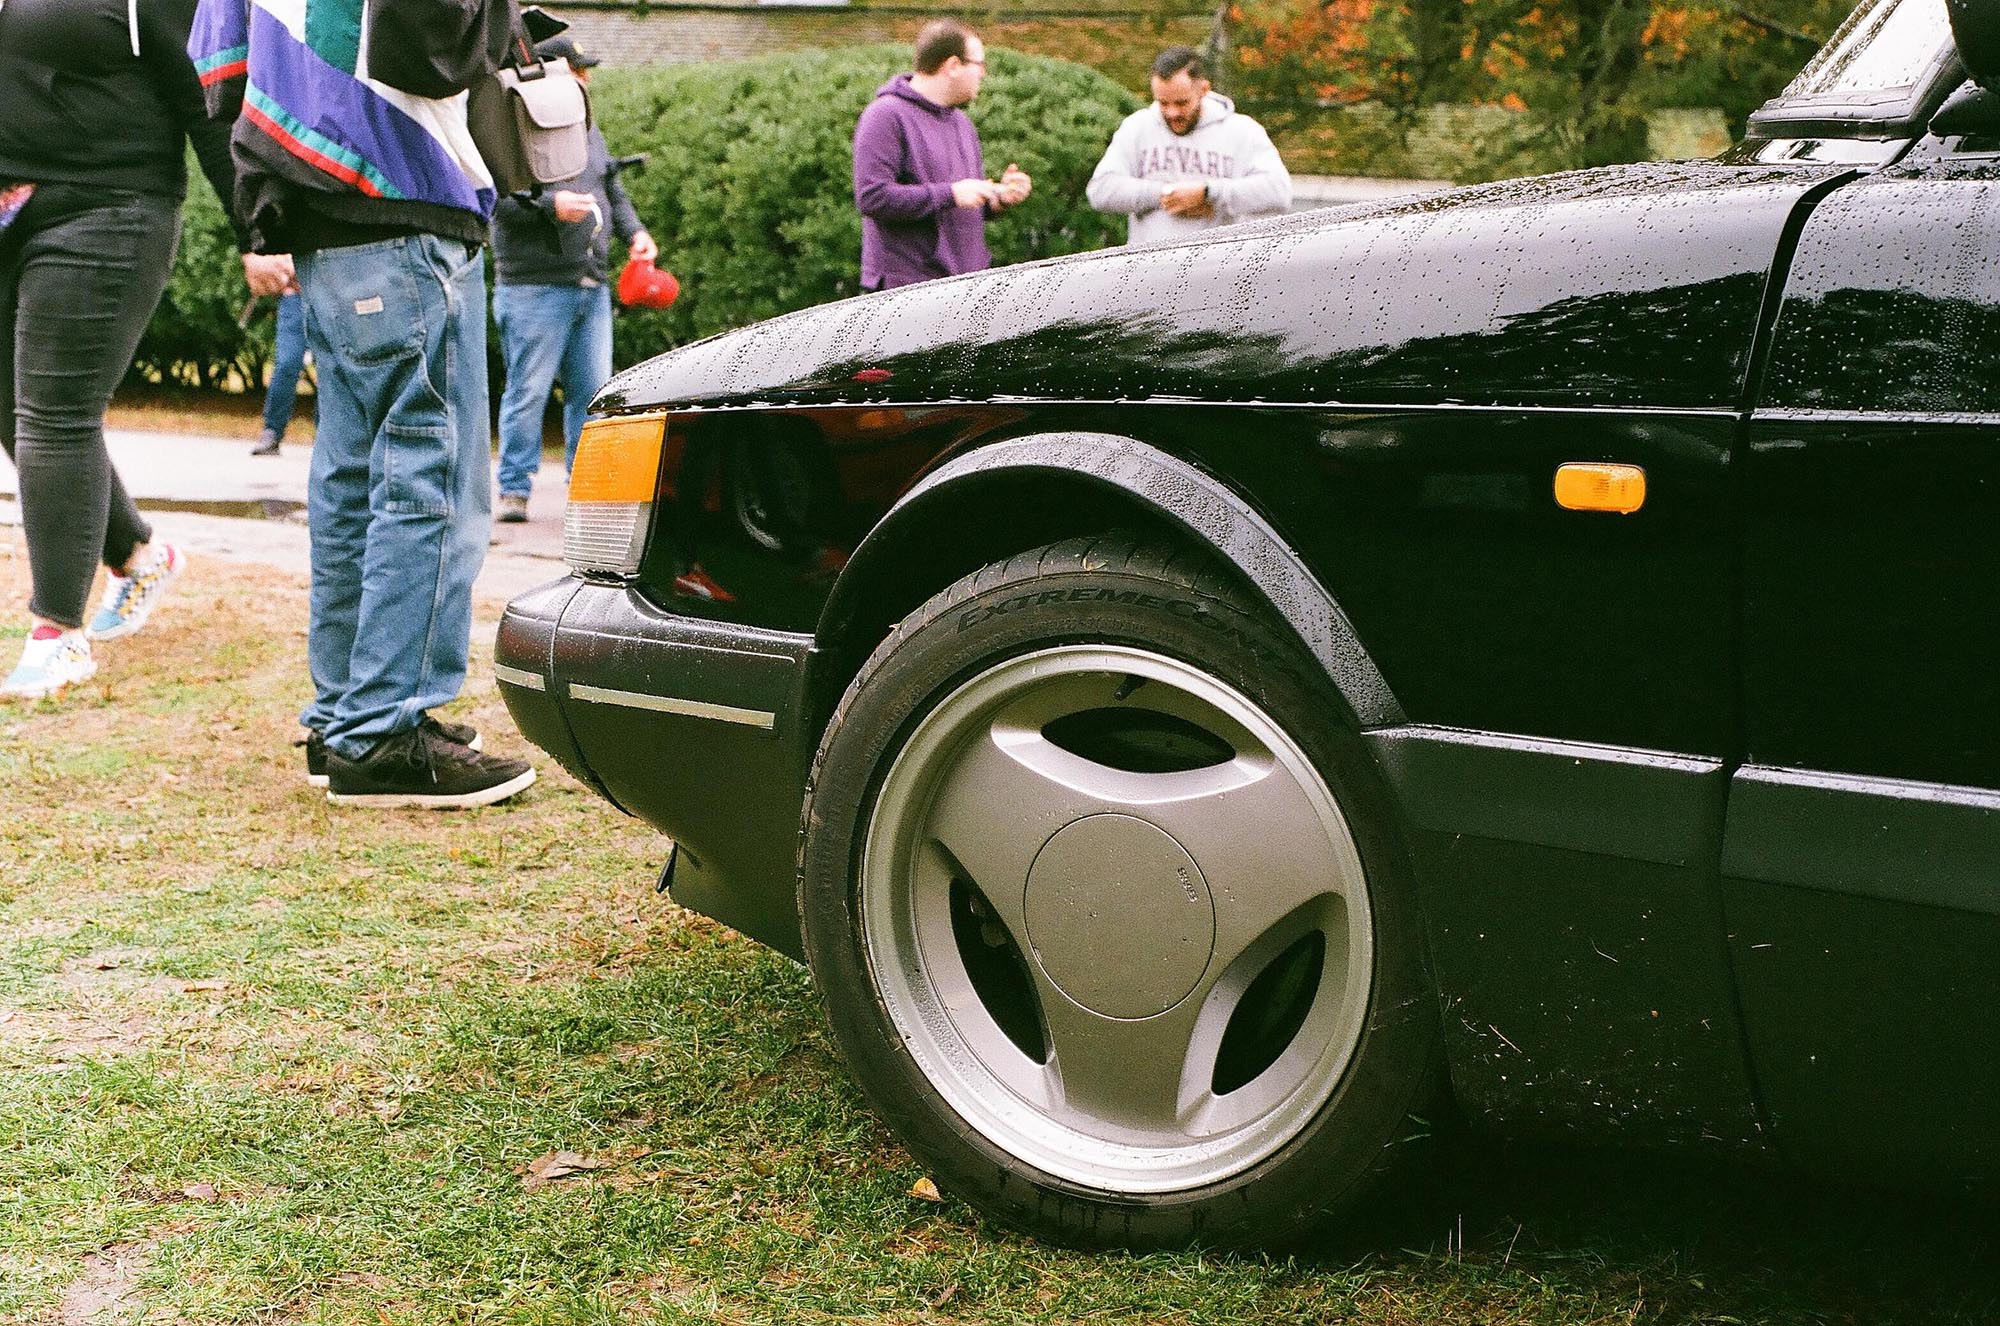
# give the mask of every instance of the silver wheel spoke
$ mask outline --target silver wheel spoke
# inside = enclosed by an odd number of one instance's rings
[[[943,778],[943,786],[930,811],[926,835],[938,844],[981,890],[1024,951],[1028,944],[1022,917],[1023,894],[1029,869],[1040,847],[1065,824],[1100,807],[1089,793],[1051,776],[1049,753],[1060,754],[1036,731],[996,723],[982,729],[968,741]]]
[[[1205,1056],[1192,1052],[1196,1018],[1188,1003],[1161,1015],[1133,1022],[1099,1016],[1049,989],[1044,1007],[1052,1051],[1049,1067],[1052,1095],[1061,1109],[1079,1121],[1099,1120],[1140,1138],[1184,1131],[1187,1113],[1205,1097],[1212,1070],[1212,1046]]]
[[[1216,933],[1211,983],[1262,939],[1316,900],[1344,897],[1361,886],[1361,866],[1336,813],[1332,826],[1326,822],[1327,811],[1282,763],[1266,758],[1255,760],[1256,776],[1214,795],[1191,797],[1150,808],[1150,817],[1192,850],[1200,861],[1215,903]],[[1319,851],[1301,853],[1298,843],[1322,843]]]

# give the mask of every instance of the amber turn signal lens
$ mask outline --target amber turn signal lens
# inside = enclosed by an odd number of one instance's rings
[[[1646,476],[1642,468],[1624,463],[1565,463],[1557,469],[1554,481],[1554,497],[1563,509],[1583,511],[1601,511],[1628,514],[1638,511],[1644,504],[1646,497]]]
[[[666,426],[664,415],[595,419],[584,425],[572,471],[564,533],[564,559],[577,571],[627,576],[636,573],[641,563],[656,493]]]
[[[572,469],[569,497],[571,503],[649,503],[654,500],[666,425],[665,416],[598,419],[585,423]]]

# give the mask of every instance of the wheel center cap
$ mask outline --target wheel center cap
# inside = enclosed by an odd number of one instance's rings
[[[1051,981],[1074,1002],[1106,1017],[1136,1020],[1172,1009],[1193,990],[1209,963],[1215,939],[1214,911],[1209,889],[1194,860],[1169,833],[1133,816],[1109,813],[1081,818],[1058,831],[1037,854],[1028,874],[1025,913],[1034,957]]]

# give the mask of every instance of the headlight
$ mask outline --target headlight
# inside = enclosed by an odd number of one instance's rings
[[[564,533],[564,559],[576,571],[632,575],[639,569],[654,504],[666,424],[664,415],[594,419],[584,425],[572,470]]]

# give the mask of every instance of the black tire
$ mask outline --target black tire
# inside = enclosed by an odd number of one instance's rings
[[[997,1220],[1059,1243],[1093,1246],[1270,1246],[1291,1243],[1358,1205],[1427,1130],[1410,1116],[1424,1113],[1439,1082],[1439,1036],[1409,872],[1382,786],[1341,700],[1324,673],[1262,603],[1200,552],[1114,535],[1060,542],[986,566],[933,598],[878,647],[851,684],[823,735],[805,801],[799,902],[806,947],[832,1031],[868,1099],[939,1183]],[[947,1052],[916,1053],[891,1008],[930,973],[947,970],[951,960],[870,958],[893,950],[884,910],[904,906],[896,865],[864,900],[863,852],[872,832],[882,861],[901,862],[882,845],[903,840],[908,814],[876,822],[887,779],[905,752],[951,751],[948,717],[988,678],[1009,678],[1076,660],[1061,686],[1092,686],[1097,647],[1167,670],[1167,678],[1211,678],[1273,722],[1306,758],[1351,835],[1365,898],[1345,897],[1340,916],[1362,915],[1368,932],[1365,996],[1334,984],[1326,936],[1294,944],[1262,971],[1265,978],[1289,961],[1321,964],[1286,989],[1282,972],[1256,1001],[1242,994],[1222,1043],[1254,1047],[1239,1054],[1275,1103],[1298,1113],[1298,1124],[1261,1154],[1263,1134],[1247,1128],[1239,1168],[1179,1189],[1150,1183],[1117,1148],[1124,1123],[1108,1123],[1102,1160],[1086,1139],[1098,1122],[1089,1087],[1078,1086],[1079,1104],[1049,1105],[1057,1144],[1079,1146],[1078,1174],[1057,1174],[1022,1155],[1041,1125],[1031,1106],[1020,1131],[974,1123],[946,1097],[979,1104],[959,1078],[938,1069]],[[1077,965],[1051,967],[1043,936],[1081,943],[1096,930],[1067,931],[1028,920],[1040,903],[1044,845],[1023,878],[1021,918],[980,940],[1014,956],[1005,973],[980,986],[981,949],[960,937],[967,988],[1050,998],[1038,978],[1077,985]],[[1351,1047],[1336,1072],[1320,1064],[1298,1070],[1301,1087],[1287,1097],[1292,1067],[1323,1051],[1283,1039],[1338,1024]],[[1012,878],[994,889],[948,856],[951,894],[983,916],[996,907],[985,893],[1011,898]],[[1085,1057],[1050,1049],[1049,1010],[1033,1004],[1040,1031],[1011,1032],[1032,1072],[1036,1048],[1065,1074]],[[1102,1026],[1148,1028],[1150,1012],[1112,1011]],[[1214,1100],[1233,1101],[1245,1084],[1226,1086],[1220,1065],[1205,1085]],[[1138,812],[1091,814],[1092,829],[1133,818]],[[1291,777],[1284,795],[1311,798],[1310,780]],[[1125,924],[1122,943],[1147,944],[1145,926]],[[1059,683],[1022,681],[1020,694],[1035,698]],[[1201,1082],[1193,1051],[1177,1082]],[[995,995],[991,1017],[1005,1029],[1007,1010]],[[950,771],[958,755],[940,754],[931,764]],[[1224,917],[1242,890],[1210,908]],[[995,851],[1011,850],[1012,837],[995,834]],[[1155,827],[1131,827],[1150,844]],[[1136,1030],[1132,1053],[1148,1053]],[[1172,686],[1156,692],[1181,704]],[[925,721],[945,724],[935,739]]]

